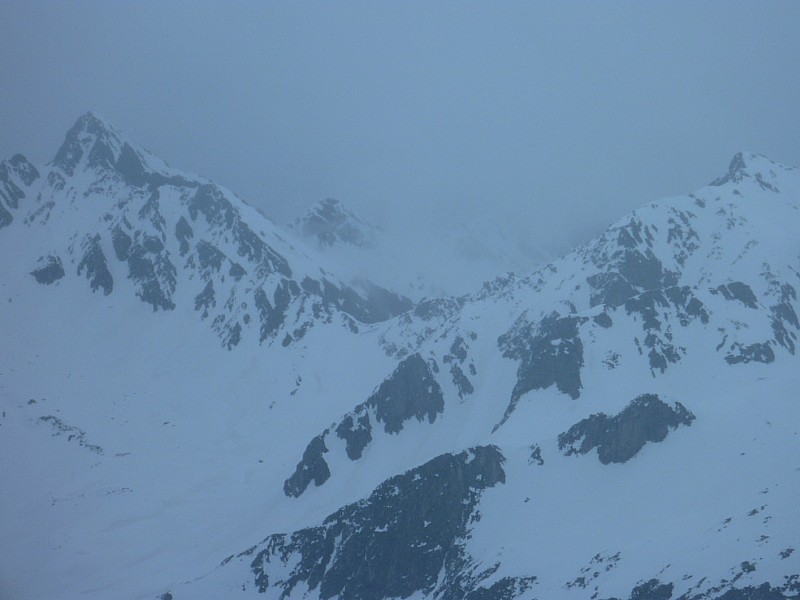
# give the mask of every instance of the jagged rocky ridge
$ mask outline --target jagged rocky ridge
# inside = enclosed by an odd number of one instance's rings
[[[38,170],[19,154],[0,164],[0,228],[9,226],[15,220],[32,229],[47,229],[52,241],[30,272],[41,283],[50,284],[67,275],[85,277],[92,290],[110,296],[124,279],[124,293],[132,293],[155,310],[174,311],[178,302],[186,303],[217,332],[223,345],[230,349],[247,337],[262,343],[277,341],[287,344],[302,338],[313,323],[337,321],[356,332],[361,324],[376,323],[409,309],[409,300],[364,281],[349,285],[317,267],[303,252],[286,241],[274,225],[227,190],[211,182],[176,171],[141,148],[135,146],[93,114],[85,114],[73,125],[51,164]]]

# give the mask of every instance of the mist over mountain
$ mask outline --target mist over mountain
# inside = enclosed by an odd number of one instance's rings
[[[323,200],[284,229],[219,183],[173,168],[94,114],[78,118],[49,164],[35,164],[19,153],[0,163],[0,324],[4,349],[0,373],[0,549],[0,594],[4,598],[183,598],[512,599],[575,598],[642,600],[786,599],[799,597],[800,406],[797,402],[800,262],[800,170],[742,151],[708,185],[687,195],[650,202],[619,218],[600,235],[547,263],[536,242],[488,220],[443,231],[432,244],[370,224],[342,201]]]
[[[401,223],[372,224],[364,221],[340,200],[326,199],[311,206],[306,213],[289,224],[289,229],[303,241],[336,261],[340,269],[347,269],[357,278],[366,278],[396,290],[416,300],[428,297],[463,295],[478,289],[484,282],[509,272],[525,273],[553,258],[550,252],[517,228],[500,224],[488,215],[470,223],[455,222],[443,225],[430,224],[409,230]]]

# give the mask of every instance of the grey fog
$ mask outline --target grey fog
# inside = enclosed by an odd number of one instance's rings
[[[366,221],[382,228],[409,265],[432,261],[436,241],[449,236],[477,258],[495,251],[492,230],[516,248],[492,260],[490,269],[526,270],[579,244],[642,203],[696,189],[721,174],[736,151],[761,153],[786,164],[799,164],[800,48],[796,42],[800,5],[794,2],[542,3],[370,2],[323,3],[199,2],[25,2],[1,1],[0,48],[3,57],[0,153],[4,158],[21,151],[37,164],[50,161],[73,120],[89,109],[177,168],[197,173],[226,186],[279,224],[289,223],[320,199],[335,198]]]

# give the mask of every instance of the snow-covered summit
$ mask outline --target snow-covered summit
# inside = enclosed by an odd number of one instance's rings
[[[798,169],[794,167],[788,167],[772,160],[762,155],[748,152],[739,152],[732,159],[727,173],[713,181],[710,185],[715,186],[721,186],[729,182],[738,184],[750,178],[764,189],[778,192],[777,183],[782,174],[788,174]]]

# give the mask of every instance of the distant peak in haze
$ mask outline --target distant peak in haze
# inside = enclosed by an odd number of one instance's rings
[[[376,246],[375,227],[364,222],[340,201],[332,198],[327,198],[312,205],[302,217],[296,219],[290,226],[305,239],[316,242],[320,247],[329,247],[343,244],[361,248],[370,248]]]
[[[727,173],[709,184],[715,186],[720,186],[730,182],[739,183],[748,178],[754,178],[762,188],[776,190],[772,181],[777,177],[776,171],[793,171],[794,167],[788,167],[772,160],[760,154],[745,152],[738,152],[731,160]]]

